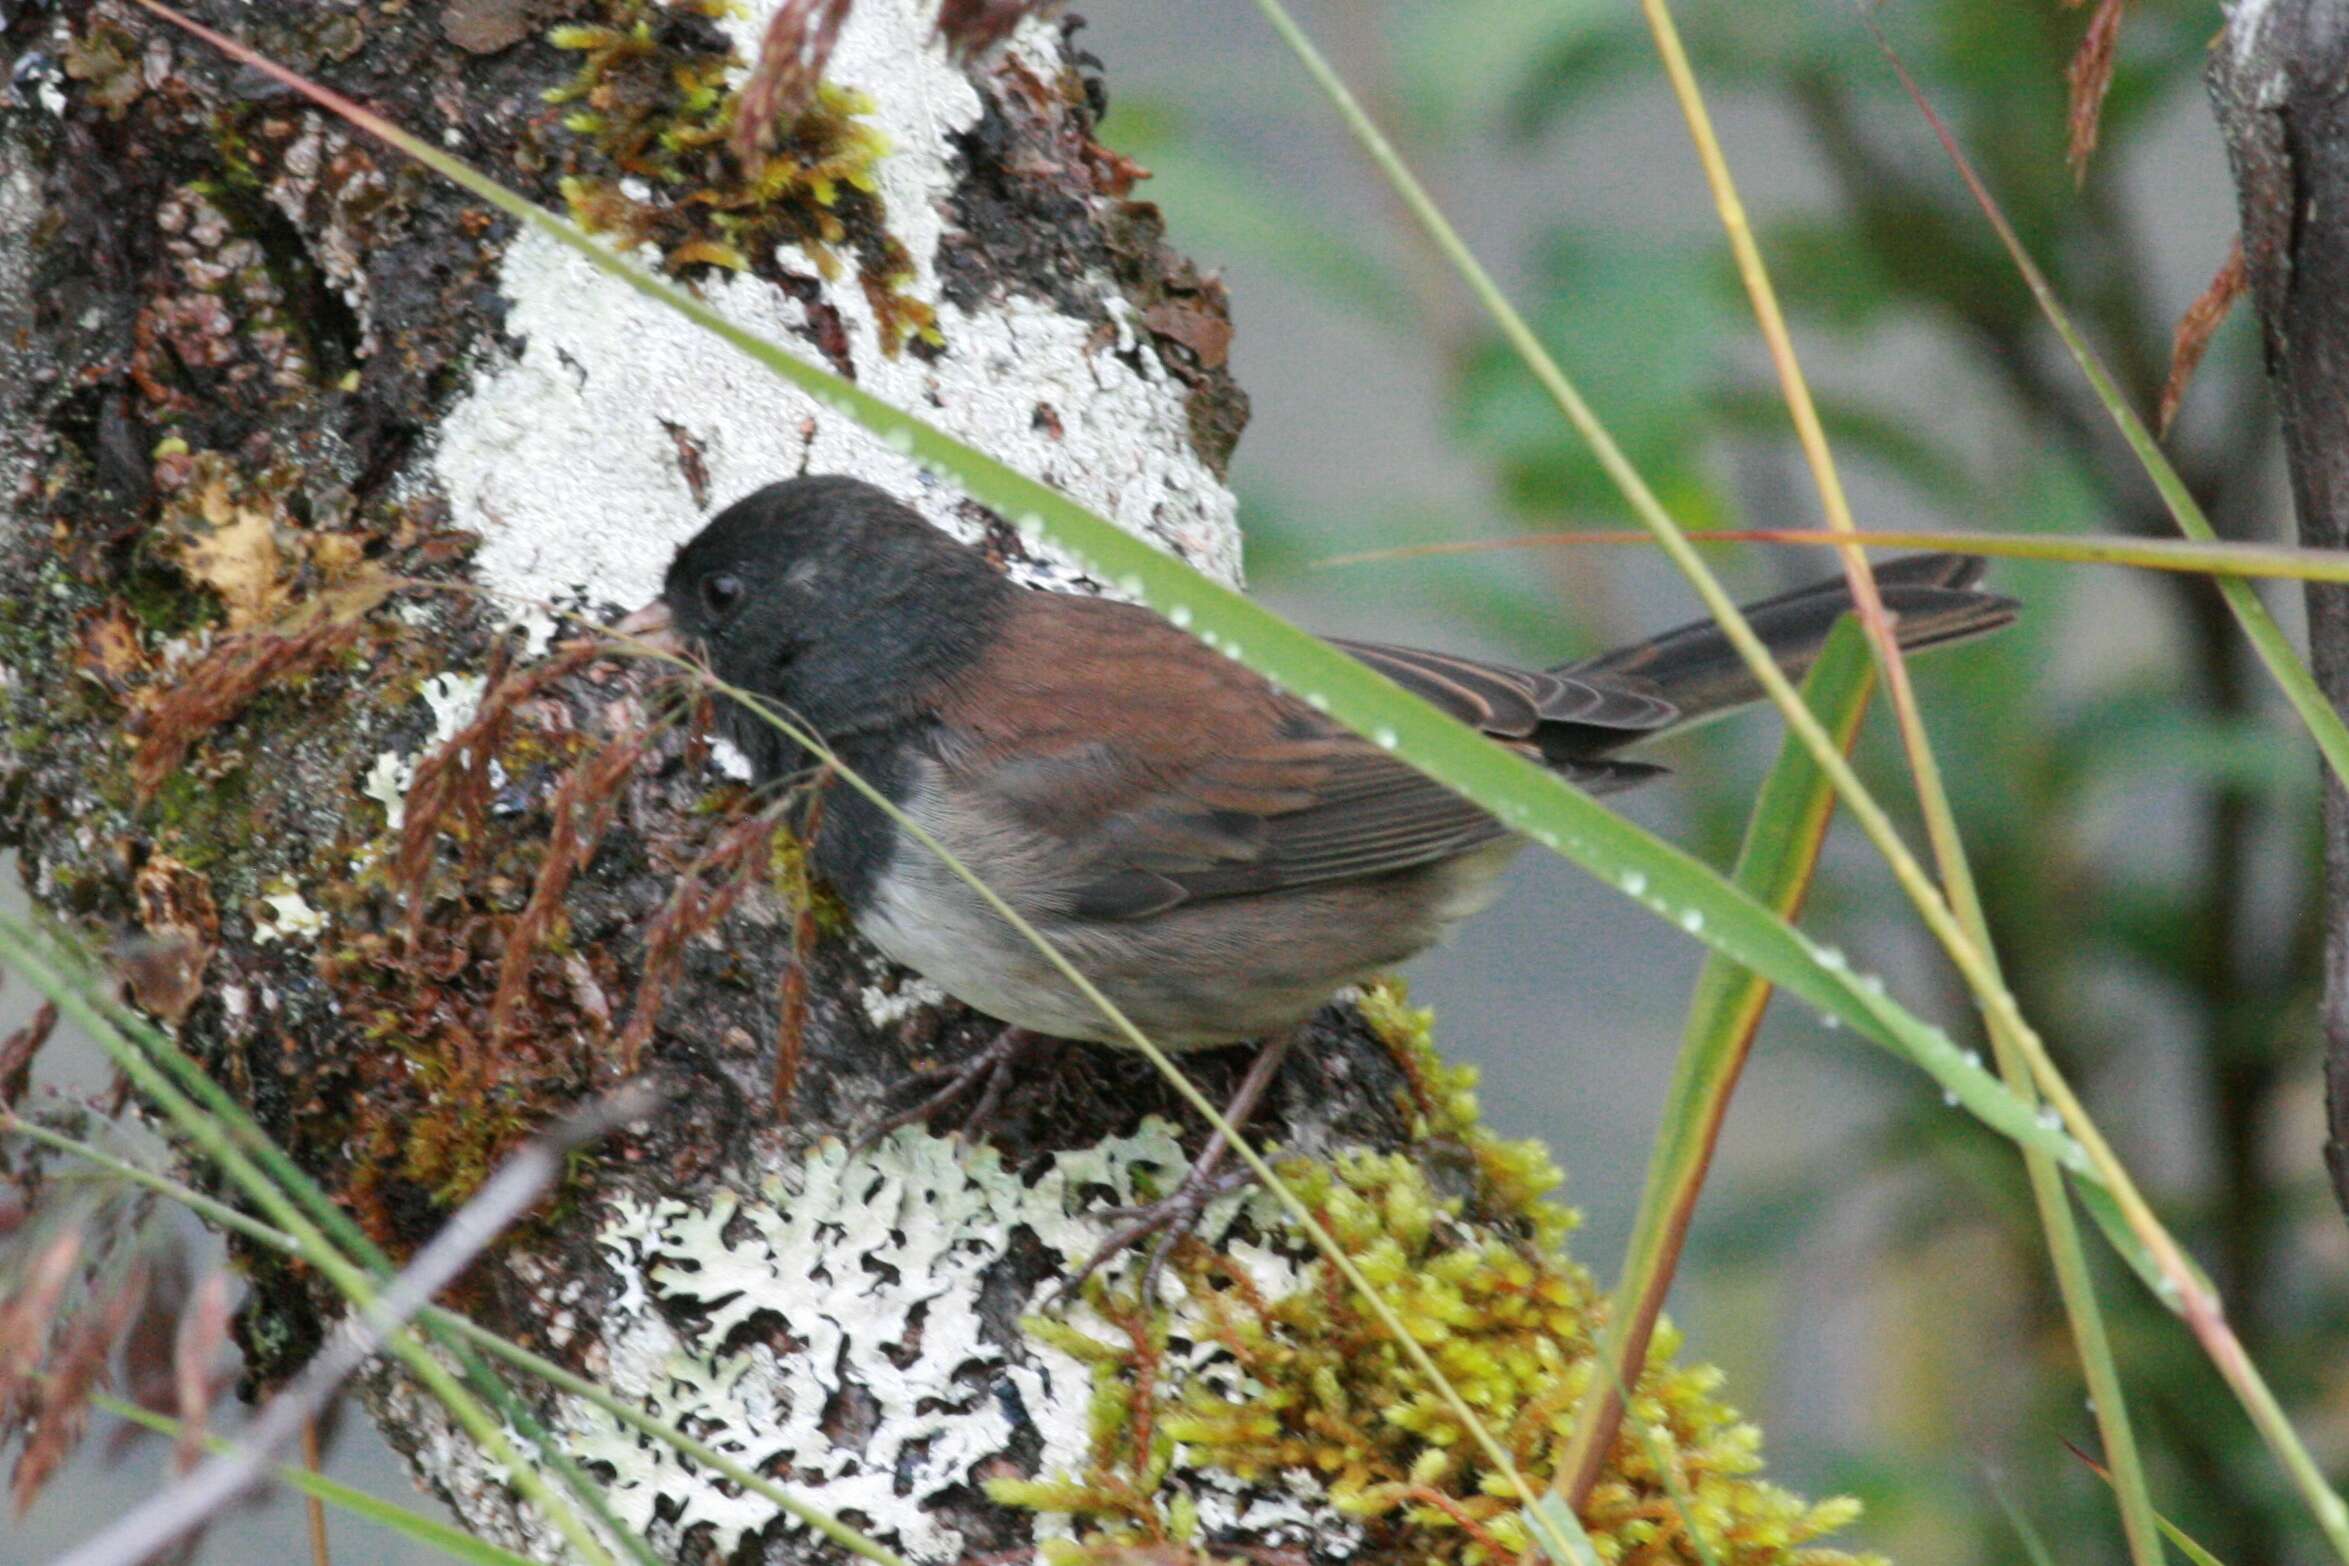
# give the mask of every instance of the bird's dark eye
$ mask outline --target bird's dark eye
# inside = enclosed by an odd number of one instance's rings
[[[743,595],[743,585],[739,578],[731,574],[717,574],[704,579],[701,591],[706,605],[713,613],[723,615],[732,609]]]

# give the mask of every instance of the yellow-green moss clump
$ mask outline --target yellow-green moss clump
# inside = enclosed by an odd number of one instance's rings
[[[565,176],[561,186],[574,218],[587,230],[658,248],[671,272],[704,265],[746,272],[766,263],[777,245],[800,246],[828,281],[840,276],[844,250],[880,323],[883,346],[893,355],[911,339],[942,346],[934,309],[906,292],[917,272],[903,245],[888,233],[874,168],[890,149],[887,137],[862,119],[874,106],[864,94],[823,83],[809,108],[779,133],[777,146],[747,168],[727,148],[740,99],[726,84],[743,64],[708,24],[729,13],[733,0],[606,0],[603,23],[559,26],[548,35],[552,44],[583,56],[574,80],[546,94],[551,102],[571,106],[562,123],[594,148],[598,170]]]
[[[1211,1470],[1278,1489],[1282,1474],[1310,1473],[1336,1511],[1365,1528],[1365,1558],[1475,1564],[1514,1559],[1530,1540],[1518,1500],[1445,1404],[1325,1263],[1309,1265],[1294,1291],[1268,1299],[1228,1260],[1194,1244],[1179,1261],[1198,1320],[1185,1315],[1180,1331],[1217,1343],[1241,1376],[1174,1375],[1166,1364],[1168,1318],[1138,1311],[1120,1320],[1127,1341],[1110,1344],[1052,1320],[1031,1328],[1093,1366],[1096,1392],[1091,1461],[1085,1473],[991,1484],[997,1501],[1074,1516],[1081,1535],[1046,1549],[1054,1561],[1100,1560],[1137,1547],[1207,1559],[1193,1501],[1168,1498],[1173,1470]],[[1560,1177],[1538,1144],[1505,1142],[1479,1124],[1472,1068],[1443,1065],[1428,1040],[1428,1013],[1409,1010],[1399,987],[1379,987],[1364,1000],[1362,1012],[1394,1050],[1411,1084],[1414,1147],[1402,1154],[1348,1153],[1329,1163],[1287,1159],[1282,1172],[1504,1446],[1530,1484],[1548,1490],[1591,1375],[1607,1302],[1561,1247],[1576,1215],[1549,1197]],[[1675,1364],[1678,1337],[1660,1327],[1622,1433],[1582,1516],[1602,1560],[1634,1566],[1710,1559],[1724,1566],[1856,1563],[1811,1542],[1855,1519],[1859,1504],[1844,1498],[1811,1504],[1759,1479],[1761,1433],[1718,1399],[1719,1371]]]

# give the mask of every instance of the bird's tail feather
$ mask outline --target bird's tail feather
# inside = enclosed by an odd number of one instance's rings
[[[1562,674],[1634,676],[1649,683],[1678,708],[1682,724],[1759,699],[1764,692],[1717,623],[1706,618],[1625,647],[1560,666]],[[1894,615],[1900,646],[1912,651],[1977,636],[2010,624],[2019,609],[2016,600],[1975,587],[1988,563],[1979,557],[1950,553],[1911,555],[1878,564],[1875,575],[1885,607]],[[1746,617],[1789,677],[1799,679],[1816,660],[1837,620],[1854,607],[1847,583],[1840,577],[1744,606]]]

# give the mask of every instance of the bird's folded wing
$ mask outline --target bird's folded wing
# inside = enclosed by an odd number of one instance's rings
[[[1498,822],[1448,789],[1141,610],[1095,599],[1038,603],[1011,628],[1018,677],[957,717],[970,742],[943,760],[988,819],[1018,823],[1066,913],[1087,918],[1145,918],[1194,902],[1375,877],[1443,860],[1508,835]],[[1534,672],[1379,644],[1338,641],[1336,645],[1465,722],[1595,792],[1626,787],[1660,770],[1636,763],[1562,756],[1553,741],[1568,734],[1640,732],[1672,722],[1675,710],[1638,679]],[[1108,692],[1150,691],[1149,703],[1113,703]]]

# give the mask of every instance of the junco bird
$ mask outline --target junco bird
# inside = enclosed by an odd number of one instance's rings
[[[1151,1038],[1172,1049],[1265,1041],[1233,1120],[1252,1109],[1294,1029],[1337,989],[1412,957],[1488,904],[1522,841],[1489,815],[1141,606],[1025,589],[871,484],[820,475],[771,484],[723,511],[676,554],[660,597],[624,624],[697,650],[719,678],[765,699],[812,731],[1040,929]],[[1710,620],[1541,672],[1385,644],[1332,643],[1479,730],[1597,794],[1634,786],[1662,770],[1617,755],[1640,740],[1760,697],[1760,688]],[[859,794],[829,789],[812,857],[868,940],[965,1002],[1029,1034],[1114,1044],[1122,1040],[1095,1008],[955,875]],[[1920,648],[1996,629],[2014,618],[2014,601],[1975,589],[1981,560],[1938,553],[1884,563],[1876,573],[1905,647]],[[1750,605],[1745,612],[1782,666],[1799,675],[1851,602],[1839,579]],[[720,722],[763,782],[800,772],[811,758],[746,707],[722,701]],[[1021,1048],[1016,1032],[922,1114]]]

